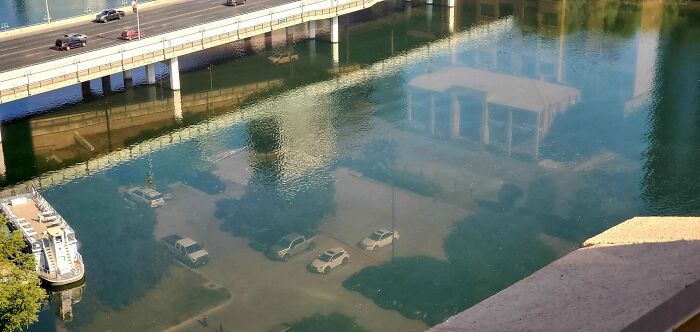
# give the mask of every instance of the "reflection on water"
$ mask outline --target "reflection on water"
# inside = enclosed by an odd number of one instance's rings
[[[110,82],[94,81],[90,89],[67,88],[68,100],[49,94],[20,103],[27,113],[43,113],[2,123],[4,186],[19,189],[31,179],[80,234],[90,287],[73,307],[73,320],[65,324],[67,330],[147,330],[217,328],[227,330],[264,331],[270,329],[376,331],[421,331],[505,288],[575,248],[587,238],[631,216],[647,214],[691,214],[698,211],[694,155],[699,68],[692,56],[699,52],[700,30],[698,9],[655,2],[474,0],[458,2],[456,9],[395,1],[341,18],[341,44],[306,40],[308,28],[300,26],[183,58],[182,92],[170,92],[167,83],[147,86],[137,70],[130,87],[116,74]],[[192,270],[174,261],[159,239],[174,233],[197,239],[212,258],[207,265]],[[290,232],[319,232],[316,247],[282,262],[270,260],[261,252]],[[350,254],[350,263],[325,275],[308,273],[305,266],[322,251],[341,246]],[[153,185],[170,198],[157,209],[130,201],[124,194],[129,187]],[[357,243],[377,229],[394,227],[401,237],[392,245],[366,252]],[[268,58],[287,52],[299,58],[275,64]],[[37,328],[55,325],[55,317],[42,316]],[[328,33],[327,21],[317,28],[320,37]]]

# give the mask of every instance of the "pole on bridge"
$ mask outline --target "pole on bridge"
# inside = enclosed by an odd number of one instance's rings
[[[138,7],[138,0],[132,0],[132,9],[136,14],[137,22],[137,26],[138,40],[141,40],[140,23]]]

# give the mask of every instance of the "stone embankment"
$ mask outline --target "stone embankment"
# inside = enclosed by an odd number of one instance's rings
[[[541,269],[530,276],[433,328],[432,331],[690,331],[700,327],[700,232],[700,217],[637,217],[624,222],[584,242],[582,247]]]

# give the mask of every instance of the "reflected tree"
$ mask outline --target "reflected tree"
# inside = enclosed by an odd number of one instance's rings
[[[648,148],[644,155],[643,198],[646,200],[650,214],[675,215],[694,215],[700,212],[700,175],[696,167],[700,164],[700,78],[700,63],[697,59],[700,49],[700,11],[694,10],[678,11],[676,7],[669,7],[665,13],[661,32],[653,99],[657,101],[652,107],[649,116]]]
[[[304,318],[289,325],[288,332],[322,332],[329,331],[340,332],[367,332],[368,330],[356,323],[355,319],[344,314],[336,312],[328,314],[316,314],[312,316]]]

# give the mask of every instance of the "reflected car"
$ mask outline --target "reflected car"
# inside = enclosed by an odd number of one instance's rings
[[[246,0],[226,0],[224,3],[224,5],[229,6],[233,6],[242,5],[246,3]]]
[[[165,204],[165,200],[163,195],[154,189],[146,187],[134,187],[127,190],[127,195],[130,199],[135,201],[144,203],[153,208],[161,206]]]
[[[390,244],[399,239],[399,233],[394,230],[385,229],[381,229],[374,232],[360,242],[360,247],[365,250],[376,250],[380,248]]]
[[[299,59],[299,55],[287,52],[287,53],[276,54],[269,57],[268,58],[269,61],[273,64],[279,64],[288,63]]]
[[[340,247],[336,247],[328,250],[320,255],[314,260],[313,260],[309,266],[311,271],[320,273],[325,274],[329,273],[333,269],[342,265],[347,265],[349,261],[349,254],[344,248]]]
[[[87,42],[87,37],[85,34],[75,33],[68,33],[59,38],[55,41],[55,45],[56,49],[61,50],[69,50],[76,47],[82,47],[86,46]]]

